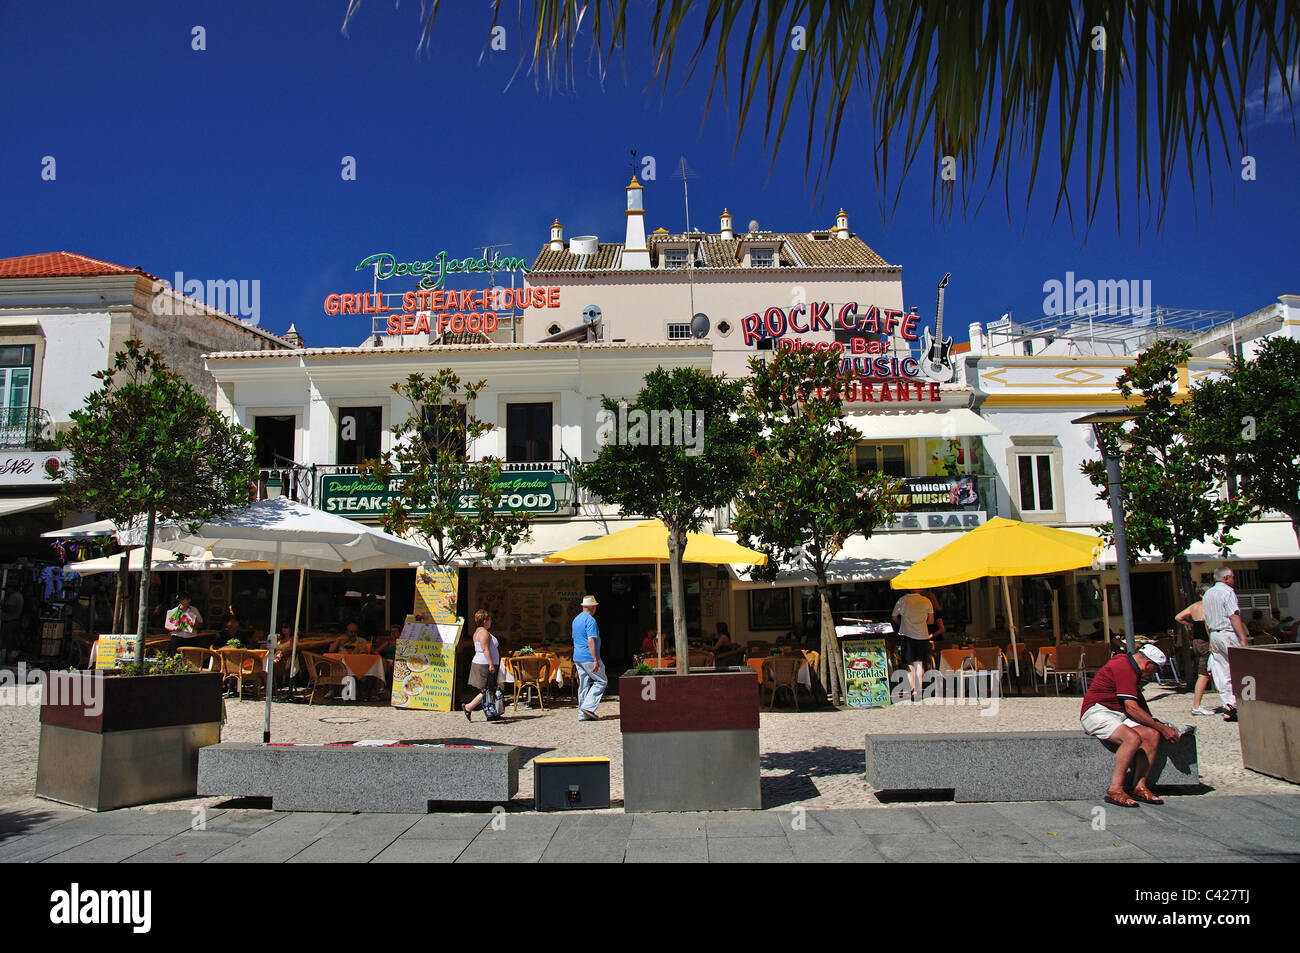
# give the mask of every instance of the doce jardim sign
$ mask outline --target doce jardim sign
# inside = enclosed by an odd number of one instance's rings
[[[394,475],[386,482],[376,477],[360,474],[339,474],[322,477],[320,504],[321,509],[359,519],[376,518],[386,511],[389,501],[397,494],[402,475]],[[497,512],[526,512],[538,515],[554,514],[558,511],[556,485],[567,481],[566,474],[551,470],[505,473],[496,483],[503,493]],[[477,510],[476,498],[465,490],[457,495],[457,512],[472,513]]]

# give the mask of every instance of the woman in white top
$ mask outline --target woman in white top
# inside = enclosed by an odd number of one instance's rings
[[[498,666],[500,662],[498,639],[490,633],[491,615],[486,610],[480,609],[475,612],[474,620],[476,627],[473,637],[475,652],[472,662],[469,683],[472,687],[479,689],[479,694],[468,704],[461,707],[468,720],[472,720],[471,715],[472,711],[481,706],[484,699],[484,692],[496,688]]]

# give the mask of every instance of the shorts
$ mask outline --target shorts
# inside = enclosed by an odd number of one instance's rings
[[[1104,741],[1109,739],[1116,729],[1122,725],[1132,728],[1140,727],[1139,723],[1098,703],[1090,707],[1081,717],[1081,724],[1086,734]]]
[[[482,691],[496,686],[496,674],[492,672],[489,666],[485,664],[472,664],[468,680],[470,686]]]
[[[919,640],[904,636],[900,638],[900,659],[902,665],[906,666],[916,663],[928,663],[930,659],[930,642],[926,640]]]
[[[1197,676],[1209,676],[1208,663],[1211,652],[1211,646],[1209,641],[1205,639],[1194,638],[1192,641],[1192,648],[1197,664]]]

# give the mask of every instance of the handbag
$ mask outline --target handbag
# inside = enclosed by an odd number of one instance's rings
[[[504,705],[504,699],[503,692],[498,688],[490,687],[484,690],[482,707],[486,720],[490,721],[499,719],[503,713]]]

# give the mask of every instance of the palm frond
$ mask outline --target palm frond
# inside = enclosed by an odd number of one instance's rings
[[[666,92],[683,43],[685,84],[704,66],[711,73],[704,109],[706,116],[718,92],[737,109],[736,149],[747,126],[761,110],[764,146],[773,165],[791,124],[805,123],[804,158],[815,196],[822,195],[839,151],[869,149],[884,209],[896,211],[903,183],[912,174],[923,174],[922,148],[932,148],[933,203],[939,215],[952,216],[956,196],[968,215],[982,168],[989,169],[986,187],[1002,174],[1007,210],[1011,214],[1012,172],[1024,168],[1026,206],[1034,192],[1045,148],[1057,152],[1055,208],[1074,224],[1074,194],[1081,194],[1085,226],[1093,225],[1109,183],[1118,222],[1127,184],[1160,226],[1180,165],[1192,190],[1202,183],[1213,203],[1212,165],[1222,157],[1232,167],[1247,150],[1251,90],[1262,82],[1265,108],[1275,81],[1291,106],[1300,55],[1300,0],[1012,0],[984,5],[956,0],[653,0],[646,34],[655,78]],[[629,0],[516,0],[529,70],[541,85],[558,86],[573,76],[572,53],[583,44],[597,57],[602,81],[607,64],[627,45]],[[871,141],[844,139],[845,117],[860,102],[872,118]],[[419,47],[429,44],[439,2],[423,0]],[[939,165],[947,155],[956,161],[957,181],[942,182]],[[1134,179],[1129,183],[1120,168],[1125,145],[1131,148]],[[361,0],[348,0],[343,28],[359,13]],[[807,48],[791,48],[794,28],[803,28]],[[494,0],[492,26],[498,24],[503,0]]]

